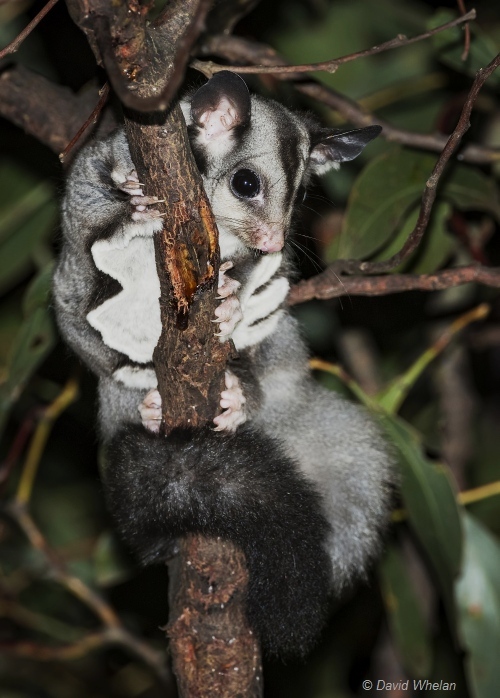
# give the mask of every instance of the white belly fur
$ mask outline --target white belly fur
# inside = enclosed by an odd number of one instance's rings
[[[160,289],[155,260],[154,244],[152,236],[131,237],[121,235],[105,240],[97,240],[90,250],[97,268],[118,281],[123,288],[117,295],[105,301],[86,316],[89,324],[100,333],[105,344],[109,347],[127,356],[134,362],[145,363],[152,361],[153,352],[161,333],[161,323],[159,301]]]

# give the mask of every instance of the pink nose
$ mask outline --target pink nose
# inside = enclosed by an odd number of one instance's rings
[[[277,241],[265,239],[259,244],[259,250],[263,252],[271,253],[279,251],[283,248],[284,244],[283,240]]]

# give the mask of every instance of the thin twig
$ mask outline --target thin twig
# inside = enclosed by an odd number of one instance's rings
[[[5,511],[19,526],[33,547],[43,555],[47,563],[49,576],[92,610],[105,626],[103,630],[68,646],[54,649],[55,655],[50,657],[51,647],[47,651],[47,659],[52,658],[66,659],[75,658],[104,643],[109,643],[121,645],[140,658],[153,669],[158,678],[167,685],[171,685],[171,674],[165,663],[164,654],[153,649],[145,642],[136,637],[125,628],[114,610],[97,591],[93,590],[80,579],[69,572],[63,562],[47,541],[28,512],[25,503],[14,501],[6,506]],[[2,650],[7,648],[2,644]]]
[[[252,74],[279,74],[290,73],[295,74],[319,71],[335,73],[341,65],[386,51],[415,43],[429,38],[436,34],[476,18],[476,11],[473,9],[466,14],[426,32],[417,36],[409,38],[401,34],[391,40],[364,50],[322,62],[298,65],[284,65],[276,66],[261,65],[239,66],[224,66],[216,64],[210,61],[204,62],[196,60],[191,63],[192,67],[204,73],[209,78],[215,73],[225,70],[241,73]]]
[[[29,500],[39,463],[52,427],[55,421],[66,408],[76,399],[78,392],[78,380],[74,377],[69,380],[64,388],[55,400],[43,410],[42,416],[37,426],[32,440],[30,446],[18,487],[16,497],[16,501],[21,504],[25,504]]]
[[[4,460],[0,465],[0,493],[8,482],[11,473],[19,459],[32,432],[39,413],[39,408],[34,408],[26,415],[17,433],[13,440],[9,450]]]
[[[470,126],[470,116],[478,94],[485,82],[500,65],[500,52],[487,66],[478,71],[466,100],[456,127],[449,137],[445,147],[440,155],[426,184],[417,223],[401,249],[389,259],[378,262],[368,262],[357,260],[341,260],[333,266],[337,272],[352,273],[360,272],[365,273],[382,273],[390,271],[410,257],[417,248],[427,228],[437,192],[437,187],[441,176],[448,162],[460,143],[464,135]]]
[[[56,552],[52,549],[28,512],[25,503],[13,501],[7,505],[6,510],[10,517],[15,520],[33,547],[42,553],[48,565],[51,577],[63,586],[95,613],[107,627],[118,627],[122,624],[114,611],[99,594],[86,585],[82,580],[68,572],[65,565]]]
[[[457,502],[464,506],[496,496],[500,496],[500,481],[494,481],[482,486],[468,490],[457,493]],[[407,519],[408,515],[407,511],[401,507],[393,511],[391,517],[392,522],[397,523],[403,522]]]
[[[19,34],[16,38],[0,51],[0,60],[6,56],[17,52],[21,44],[58,1],[59,0],[50,0],[35,17]]]
[[[403,130],[365,110],[355,101],[331,88],[303,75],[277,74],[276,78],[280,80],[293,81],[296,90],[338,112],[346,120],[359,127],[378,124],[383,127],[382,137],[391,142],[440,153],[446,145],[447,137],[440,134],[425,134]],[[241,61],[267,65],[286,65],[286,61],[273,49],[267,45],[232,36],[219,35],[207,38],[200,50],[203,55],[218,55],[232,62]],[[475,144],[471,144],[464,147],[457,156],[458,160],[480,164],[500,161],[500,148],[490,148]]]
[[[464,61],[466,60],[469,54],[470,46],[470,27],[468,21],[464,26],[464,48],[461,56],[461,60]],[[466,10],[464,0],[457,0],[458,7],[463,16],[467,15],[466,14]]]
[[[488,498],[494,496],[500,496],[500,480],[499,480],[475,488],[460,492],[458,495],[458,500],[461,504],[468,505]]]
[[[422,291],[432,291],[441,290],[473,282],[480,283],[491,287],[500,288],[500,267],[486,267],[478,265],[469,265],[436,272],[432,274],[413,275],[409,274],[400,274],[376,276],[336,276],[331,266],[321,273],[307,280],[302,281],[292,287],[288,297],[288,304],[293,305],[314,299],[327,299],[345,296],[378,296],[417,290]]]
[[[21,658],[26,658],[38,661],[63,661],[79,659],[96,649],[104,646],[109,643],[107,636],[109,632],[105,630],[100,632],[90,633],[74,643],[60,646],[55,646],[45,645],[30,641],[8,642],[9,641],[0,642],[0,651],[8,656],[13,656]]]
[[[59,155],[59,159],[61,163],[64,163],[68,155],[75,145],[78,142],[89,126],[95,124],[97,121],[98,117],[107,101],[110,91],[109,84],[106,82],[99,92],[99,100],[89,116],[79,129],[75,135],[70,141],[63,151]]]

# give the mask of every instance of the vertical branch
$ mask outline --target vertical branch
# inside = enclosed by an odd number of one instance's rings
[[[214,218],[192,155],[182,114],[179,105],[166,110],[184,74],[191,48],[201,32],[211,4],[209,0],[174,0],[153,25],[147,21],[148,6],[126,1],[112,4],[107,0],[66,0],[70,13],[85,33],[99,63],[105,67],[116,94],[129,111],[124,121],[131,152],[145,195],[157,197],[164,222],[163,230],[155,236],[156,265],[160,282],[161,335],[153,357],[163,409],[163,439],[177,426],[200,426],[211,422],[217,411],[230,344],[220,344],[213,326],[219,266],[218,234]],[[262,694],[259,645],[246,620],[245,603],[248,575],[243,554],[230,542],[189,535],[180,545],[180,553],[171,566],[170,584],[171,616],[166,630],[170,638],[173,664],[182,696],[193,698],[212,695],[228,698],[238,695],[258,698]],[[252,1],[238,2],[237,15],[252,6]]]
[[[221,345],[213,330],[219,260],[217,228],[187,141],[187,132],[180,109],[177,105],[165,115],[128,113],[126,128],[133,159],[146,195],[162,199],[163,231],[156,236],[155,246],[161,291],[162,334],[154,354],[154,362],[163,408],[164,427],[166,434],[177,426],[197,426],[211,422],[216,413],[223,381],[225,364],[230,350],[228,343]],[[261,696],[260,649],[245,617],[245,600],[248,575],[242,553],[230,542],[189,535],[180,545],[179,555],[170,565],[170,619],[167,627],[174,669],[182,696],[199,697],[213,695],[228,698],[238,695]]]
[[[164,220],[163,230],[154,240],[161,291],[162,334],[154,355],[154,363],[164,407],[164,425],[166,433],[177,426],[197,426],[212,420],[216,413],[219,396],[223,386],[224,370],[230,345],[221,343],[215,335],[212,320],[215,316],[217,281],[219,259],[218,242],[216,225],[189,147],[186,129],[180,108],[176,106],[166,114],[130,114],[126,120],[126,128],[133,159],[147,196],[154,196],[165,202],[158,205]]]

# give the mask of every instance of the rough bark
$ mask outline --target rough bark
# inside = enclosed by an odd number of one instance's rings
[[[171,619],[167,628],[173,660],[173,669],[178,678],[180,694],[192,698],[216,697],[233,698],[240,696],[247,698],[259,698],[262,694],[262,672],[258,640],[248,626],[244,612],[244,593],[248,580],[244,556],[229,542],[191,535],[182,540],[180,553],[169,566],[171,585],[170,607]]]
[[[12,66],[0,73],[0,114],[46,145],[56,153],[62,152],[95,106],[98,98],[98,90],[90,88],[80,95],[76,95],[68,88],[56,84],[22,66]],[[83,143],[92,130],[90,125],[79,145]]]
[[[164,229],[154,240],[161,291],[162,334],[154,355],[154,362],[164,406],[164,424],[166,433],[176,426],[188,424],[194,426],[211,421],[216,413],[220,393],[223,387],[224,370],[230,347],[215,336],[213,320],[215,316],[219,255],[216,225],[197,170],[190,152],[183,118],[179,107],[174,107],[165,115],[130,115],[125,122],[133,159],[147,196],[155,196],[166,202],[157,206],[164,217]]]
[[[179,107],[174,107],[165,115],[129,114],[125,124],[133,158],[146,195],[166,200],[157,207],[164,215],[164,228],[155,241],[161,292],[162,334],[154,354],[154,362],[162,398],[165,433],[180,425],[199,425],[211,421],[216,414],[226,360],[231,347],[228,343],[222,344],[215,335],[213,321],[215,309],[219,259],[217,229],[189,147],[185,125]],[[245,617],[244,600],[248,578],[242,553],[230,542],[190,536],[180,544],[180,553],[172,564],[170,595],[172,603],[167,633],[170,639],[171,653],[181,695],[188,697],[217,696],[221,698],[261,695],[261,670],[259,648]]]

